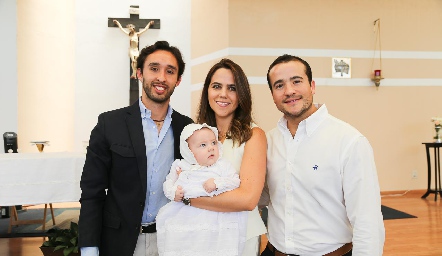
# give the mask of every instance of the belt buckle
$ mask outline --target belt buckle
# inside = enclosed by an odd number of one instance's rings
[[[152,226],[156,226],[156,222],[150,222],[152,223],[144,224],[145,225],[141,224],[140,227],[140,234],[147,233],[152,233],[156,232],[156,227],[154,227],[155,231],[153,232],[143,232],[143,228],[145,228],[145,229],[150,227]]]

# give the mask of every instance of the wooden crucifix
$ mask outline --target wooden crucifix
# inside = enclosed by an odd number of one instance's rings
[[[136,75],[136,60],[139,54],[139,42],[138,37],[148,29],[160,29],[160,19],[139,19],[139,6],[132,5],[129,12],[130,14],[130,18],[108,18],[108,27],[115,27],[120,28],[123,32],[129,36],[130,42],[129,48],[130,66],[130,74],[129,103],[130,105],[134,103],[139,97],[139,90],[138,81]],[[139,29],[138,33],[136,29]]]

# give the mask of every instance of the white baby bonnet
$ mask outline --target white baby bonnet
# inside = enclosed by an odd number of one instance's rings
[[[218,132],[217,128],[210,126],[205,123],[201,124],[197,124],[193,123],[192,124],[186,125],[183,130],[180,136],[180,152],[182,156],[189,164],[194,165],[198,165],[198,164],[193,154],[189,148],[187,141],[187,140],[194,132],[203,128],[208,128],[213,131],[217,140],[218,144],[219,152],[219,158],[221,158],[222,154],[222,143],[218,141]]]

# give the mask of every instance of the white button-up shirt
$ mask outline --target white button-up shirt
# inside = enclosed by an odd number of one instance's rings
[[[381,209],[380,192],[372,148],[366,138],[352,126],[330,115],[323,104],[316,112],[300,123],[294,137],[292,137],[287,127],[286,118],[281,118],[275,128],[267,133],[268,146],[266,187],[263,193],[262,201],[269,196],[268,209],[268,240],[279,250],[288,254],[309,255],[323,255],[333,251],[346,243],[353,242],[353,255],[382,255],[385,233]]]

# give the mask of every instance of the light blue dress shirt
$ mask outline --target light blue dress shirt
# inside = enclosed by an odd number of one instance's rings
[[[151,118],[151,111],[144,106],[140,99],[140,108],[145,139],[147,162],[147,183],[146,200],[142,220],[143,224],[154,222],[157,214],[160,208],[169,202],[163,191],[163,184],[174,160],[174,140],[171,122],[172,108],[169,106],[163,125],[159,133],[156,124]]]

